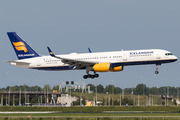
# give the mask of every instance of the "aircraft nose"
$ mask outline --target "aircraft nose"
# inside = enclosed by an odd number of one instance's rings
[[[176,61],[179,59],[175,56],[174,56]]]

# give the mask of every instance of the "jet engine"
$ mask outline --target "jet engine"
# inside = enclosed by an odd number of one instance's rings
[[[123,66],[112,67],[111,63],[98,63],[100,64],[95,64],[92,69],[92,71],[99,72],[109,72],[110,71],[115,72],[122,71],[123,70]]]
[[[124,67],[125,66],[120,66],[116,67],[114,67],[110,70],[113,72],[116,72],[123,71]]]

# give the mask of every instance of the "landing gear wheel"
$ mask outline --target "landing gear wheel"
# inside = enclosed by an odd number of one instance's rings
[[[95,73],[94,75],[88,74],[83,76],[84,79],[91,78],[92,79],[100,77],[98,76],[100,75]]]
[[[97,74],[93,75],[97,78],[99,77],[99,74]]]
[[[160,71],[155,71],[155,74],[158,74],[159,72]]]
[[[92,78],[90,77],[93,75],[89,74],[87,76],[88,78]]]
[[[91,75],[91,79],[94,79],[95,77],[95,75]]]
[[[84,79],[88,79],[86,78],[89,76],[85,75],[83,77]]]

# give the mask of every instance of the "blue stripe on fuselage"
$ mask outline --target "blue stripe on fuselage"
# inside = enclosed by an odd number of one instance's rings
[[[126,62],[116,63],[112,63],[112,67],[123,66],[135,65],[139,65],[152,64],[160,64],[174,62],[178,59],[173,59],[171,60],[165,60],[151,61],[142,61],[130,62]]]
[[[58,66],[54,67],[36,67],[31,69],[44,70],[54,71],[65,70],[73,70],[74,69],[74,65],[73,67],[67,66]],[[80,68],[82,69],[86,69],[85,66],[84,68]]]
[[[73,67],[67,66],[56,66],[54,67],[39,67],[33,68],[31,69],[44,70],[56,71],[61,70],[69,70],[73,69]]]

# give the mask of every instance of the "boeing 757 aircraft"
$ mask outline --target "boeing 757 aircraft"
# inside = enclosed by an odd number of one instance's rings
[[[155,49],[133,50],[126,51],[102,52],[96,52],[84,53],[80,54],[74,53],[63,55],[55,55],[51,50],[49,47],[47,47],[49,52],[50,56],[44,56],[39,54],[34,50],[21,38],[14,32],[7,32],[8,36],[15,51],[18,58],[18,60],[12,61],[6,61],[8,62],[12,65],[20,67],[29,68],[31,69],[44,70],[58,71],[63,70],[78,70],[85,69],[87,74],[83,76],[84,79],[91,78],[96,78],[100,76],[95,72],[116,72],[123,71],[124,66],[137,65],[141,65],[154,64],[156,65],[156,69],[155,73],[158,74],[159,65],[163,64],[164,63],[169,63],[177,61],[177,57],[175,56],[170,52],[166,50],[159,49]],[[89,74],[90,70],[94,72],[94,74]]]

